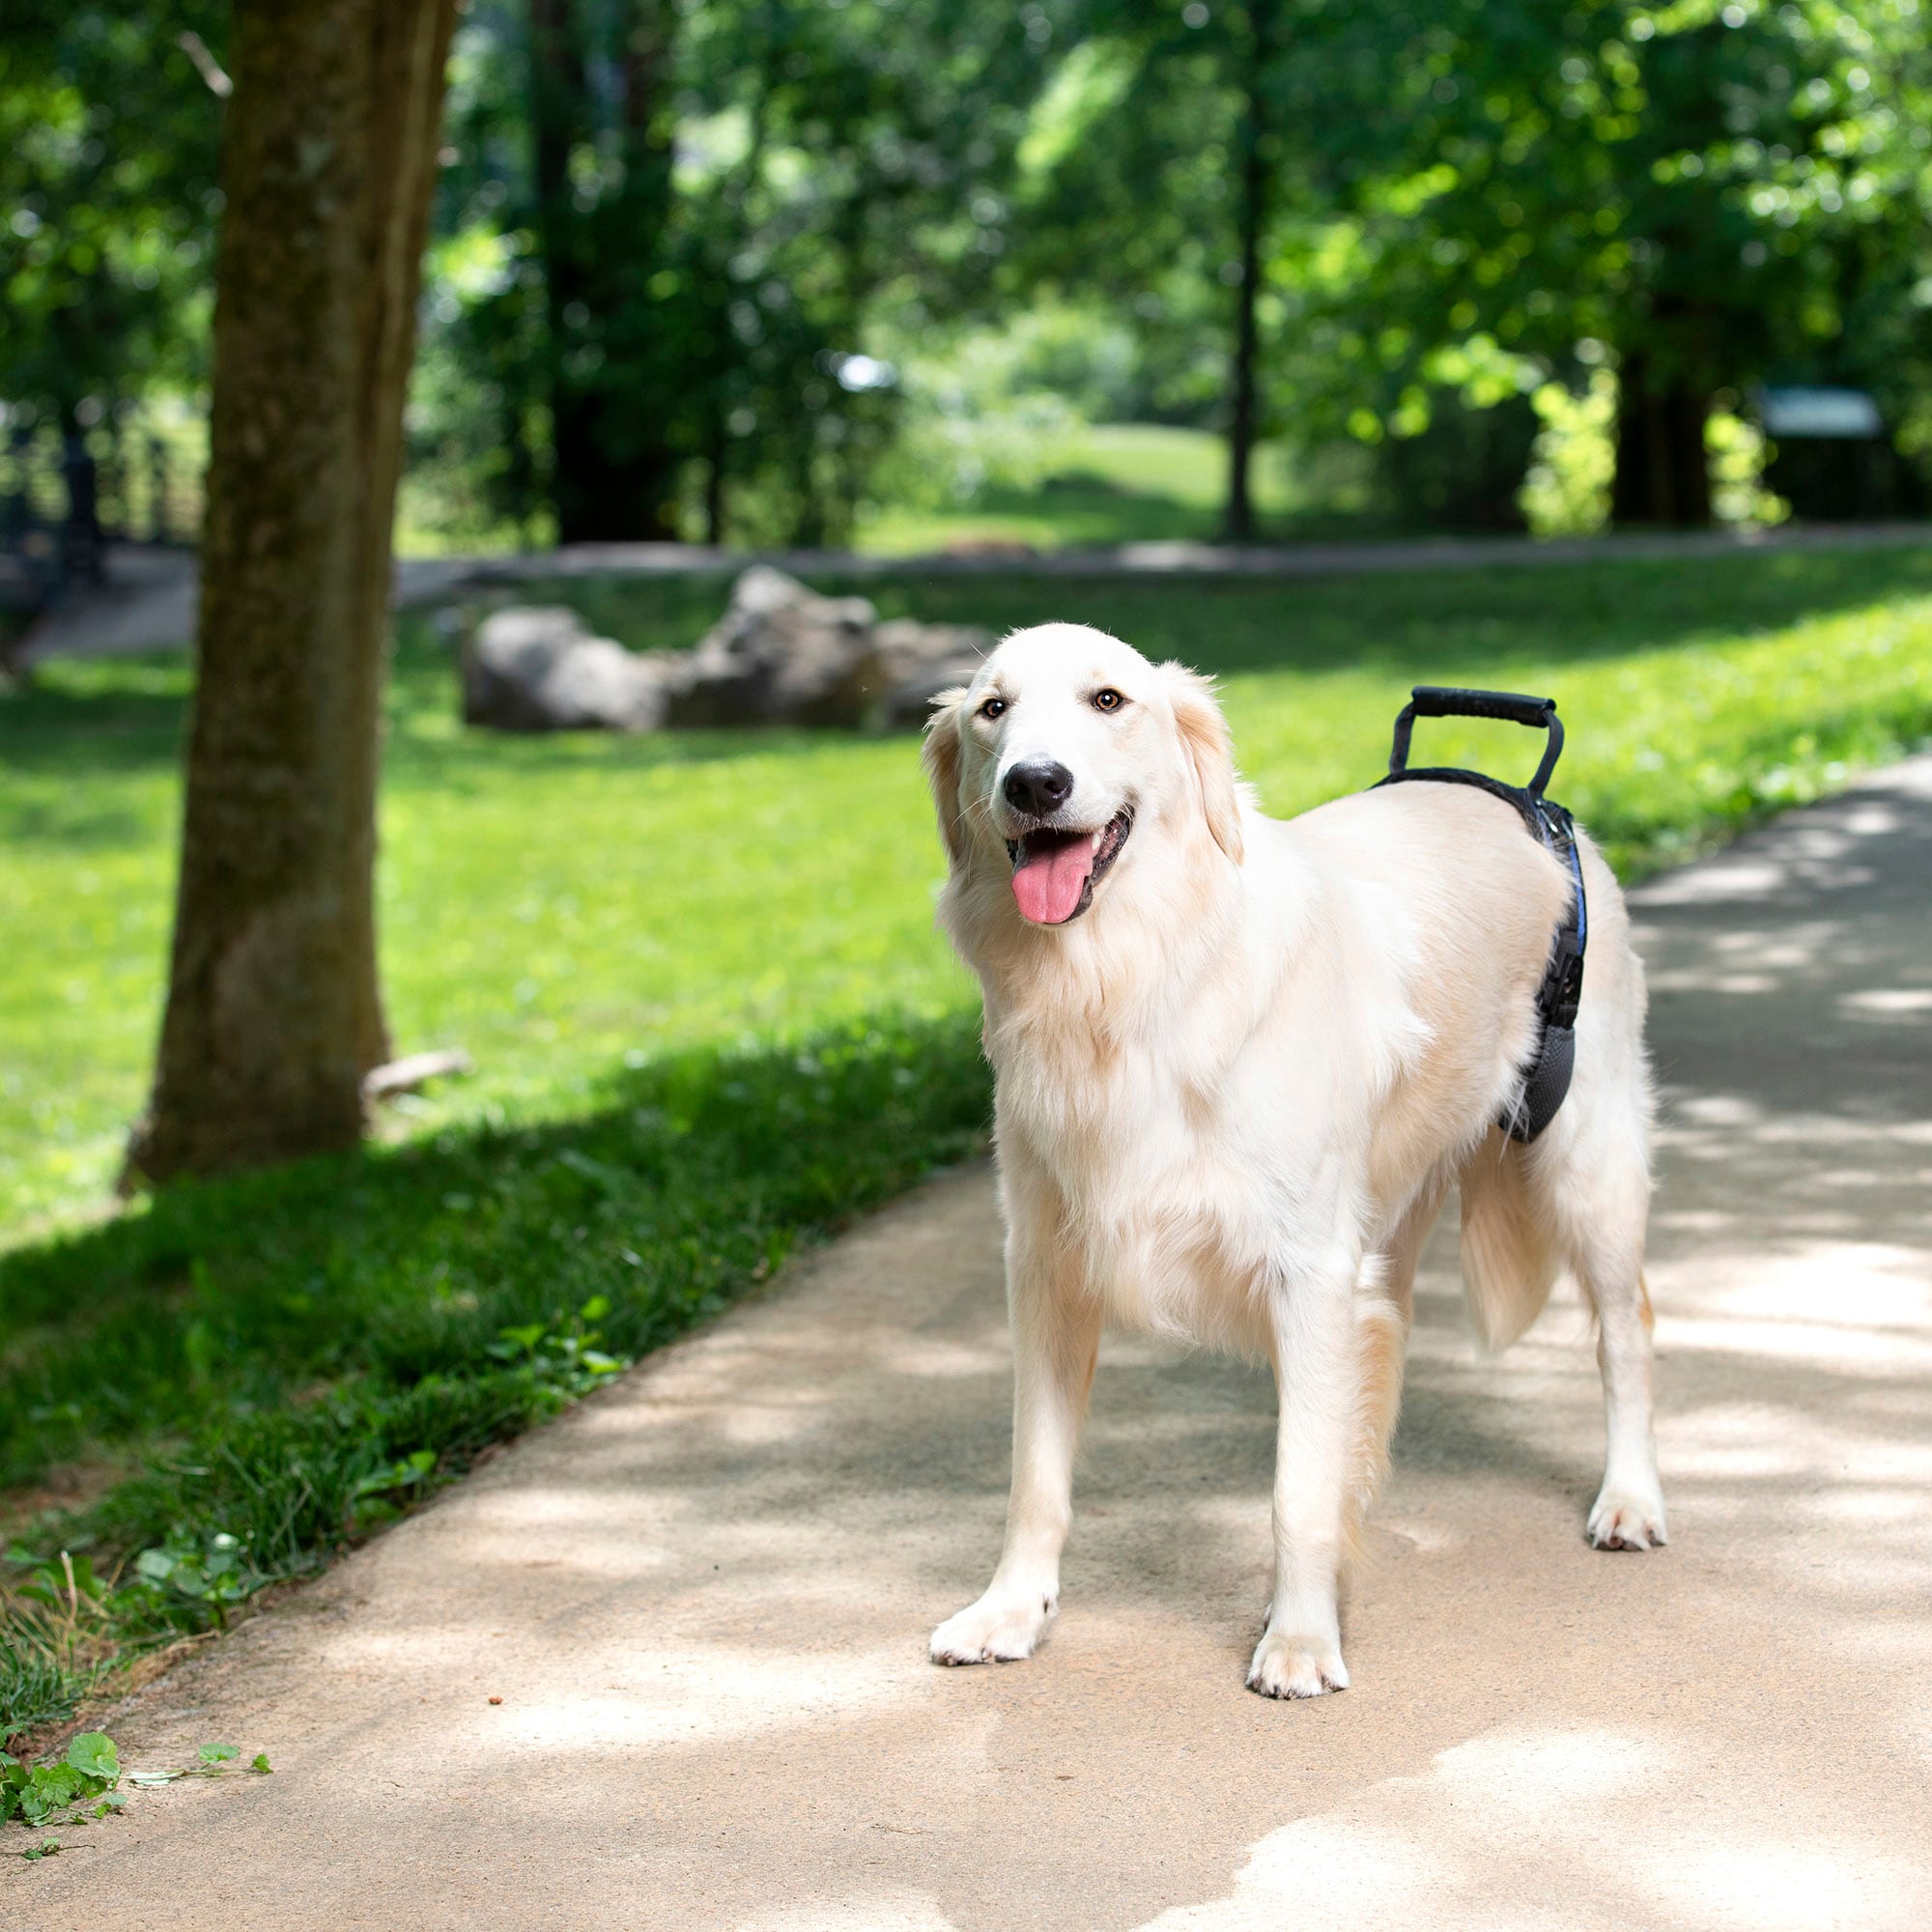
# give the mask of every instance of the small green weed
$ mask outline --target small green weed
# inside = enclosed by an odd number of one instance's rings
[[[137,1787],[159,1787],[185,1778],[218,1776],[242,1754],[237,1747],[219,1743],[201,1746],[194,1761],[186,1765],[130,1772],[128,1780]],[[258,1752],[244,1768],[259,1776],[271,1774],[272,1767],[266,1752]]]
[[[83,1811],[97,1820],[124,1806],[128,1800],[118,1789],[121,1774],[116,1747],[104,1733],[89,1732],[73,1738],[62,1761],[31,1767],[0,1751],[0,1823],[12,1819],[31,1828],[59,1827],[77,1822]]]
[[[68,1829],[110,1818],[128,1804],[128,1794],[121,1789],[123,1778],[135,1787],[157,1787],[187,1777],[218,1776],[242,1754],[234,1747],[219,1743],[203,1745],[190,1764],[124,1772],[115,1742],[103,1732],[84,1732],[71,1740],[61,1759],[30,1766],[0,1749],[0,1823],[13,1821],[37,1831]],[[47,1836],[19,1855],[31,1862],[65,1850],[59,1840]],[[257,1753],[245,1769],[256,1775],[269,1775],[272,1768],[267,1753]]]
[[[8,1555],[17,1577],[0,1598],[0,1622],[14,1657],[0,1668],[0,1724],[13,1735],[66,1716],[112,1662],[180,1637],[224,1628],[233,1609],[270,1585],[309,1574],[344,1547],[390,1521],[465,1467],[478,1449],[551,1414],[623,1372],[630,1360],[602,1350],[590,1323],[611,1306],[593,1296],[561,1330],[539,1322],[503,1331],[487,1351],[497,1366],[468,1378],[430,1377],[408,1390],[345,1389],[303,1410],[205,1428],[178,1455],[112,1492],[96,1509],[64,1523],[69,1533],[124,1552],[160,1532],[125,1566],[103,1577],[89,1554],[38,1555],[19,1544]],[[429,1445],[396,1449],[412,1434],[429,1437]]]

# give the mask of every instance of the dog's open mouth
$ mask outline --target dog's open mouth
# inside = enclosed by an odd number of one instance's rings
[[[1100,830],[1082,832],[1039,828],[1007,843],[1013,866],[1012,890],[1021,913],[1035,924],[1063,925],[1084,912],[1091,903],[1094,885],[1119,855],[1133,825],[1132,810],[1124,808]]]

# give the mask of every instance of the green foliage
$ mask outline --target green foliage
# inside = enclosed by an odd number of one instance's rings
[[[1538,386],[1531,400],[1542,427],[1518,498],[1529,528],[1538,536],[1586,535],[1601,531],[1609,522],[1614,470],[1618,379],[1608,368],[1593,367],[1580,393],[1552,381]],[[1757,426],[1730,410],[1719,410],[1706,422],[1705,435],[1713,490],[1713,511],[1718,523],[1742,527],[1774,526],[1788,518],[1791,507],[1764,485],[1769,445]]]
[[[182,5],[66,6],[55,0],[14,0],[0,51],[0,303],[8,319],[0,339],[0,399],[14,405],[16,423],[40,413],[68,425],[159,384],[176,387],[197,379],[206,339],[220,102],[201,79],[180,41],[197,30],[205,43],[222,43],[226,8],[206,0]]]
[[[111,1739],[101,1733],[83,1733],[71,1742],[67,1754],[67,1763],[84,1776],[100,1780],[110,1787],[119,1776],[118,1751]]]
[[[1712,482],[1714,515],[1719,522],[1745,527],[1772,527],[1790,517],[1790,505],[1766,487],[1764,477],[1769,442],[1757,424],[1728,409],[1719,409],[1706,420],[1705,435]]]
[[[70,1716],[77,1699],[95,1685],[113,1653],[112,1582],[98,1576],[90,1557],[66,1551],[40,1557],[16,1548],[0,1568],[0,1578],[12,1575],[11,1586],[0,1584],[0,1744]]]
[[[1029,99],[1042,77],[1032,42],[1001,12],[937,0],[855,0],[841,7],[778,8],[738,0],[695,10],[641,0],[596,8],[472,7],[456,43],[448,121],[456,159],[442,184],[413,420],[418,457],[441,475],[415,511],[456,521],[473,497],[483,525],[539,527],[538,497],[554,500],[566,538],[732,530],[746,540],[818,543],[843,536],[895,429],[899,403],[891,369],[861,353],[885,315],[917,328],[968,301],[1002,246],[998,210]]]
[[[34,1629],[15,1607],[6,1615],[6,1649],[0,1652],[0,1739],[27,1733],[69,1717],[96,1679],[89,1660],[63,1655],[37,1640]]]
[[[1890,281],[1917,251],[1896,224],[1923,203],[1922,126],[1932,74],[1915,4],[1650,5],[1647,0],[1602,0],[1559,10],[1526,1],[1473,10],[1423,9],[1393,28],[1378,71],[1390,95],[1356,152],[1348,213],[1354,268],[1332,291],[1317,343],[1382,378],[1385,420],[1418,398],[1426,357],[1439,343],[1477,338],[1564,374],[1576,344],[1605,343],[1660,387],[1683,386],[1707,396],[1778,369],[1912,387],[1900,355],[1910,338],[1921,372],[1928,340]],[[1879,307],[1895,326],[1873,333]]]
[[[118,1815],[128,1804],[128,1794],[120,1788],[124,1775],[117,1747],[110,1737],[99,1731],[80,1733],[70,1742],[62,1759],[28,1765],[0,1749],[0,1823],[16,1822],[34,1832],[79,1827]],[[184,1778],[218,1776],[242,1754],[229,1744],[203,1744],[189,1764],[126,1772],[127,1782],[137,1787],[160,1787]],[[47,1835],[19,1853],[30,1863],[66,1850],[58,1839]],[[256,1754],[244,1769],[255,1775],[270,1775],[273,1769],[266,1752]]]
[[[1909,448],[1928,448],[1924,128],[1932,70],[1915,0],[1656,7],[1643,0],[1362,9],[1258,0],[1179,9],[1141,0],[1087,0],[1072,17],[1072,43],[1022,142],[1013,284],[1036,296],[1100,295],[1137,332],[1140,411],[1220,420],[1228,390],[1248,145],[1259,142],[1264,271],[1258,307],[1266,405],[1264,431],[1314,448],[1345,435],[1374,448],[1386,508],[1406,524],[1492,522],[1522,473],[1486,478],[1505,435],[1463,418],[1504,409],[1554,378],[1580,389],[1593,364],[1621,358],[1634,396],[1743,394],[1757,378],[1851,381],[1876,388]],[[1404,446],[1435,436],[1440,459]]]
[[[1067,395],[1038,380],[1025,327],[1011,330],[977,332],[948,343],[940,355],[914,349],[896,359],[908,400],[906,421],[895,447],[868,479],[870,494],[897,509],[949,510],[981,499],[989,489],[1022,495],[1065,468],[1084,427]]]
[[[1595,368],[1578,393],[1553,380],[1538,386],[1531,400],[1542,424],[1519,498],[1528,528],[1539,537],[1593,535],[1608,525],[1614,464],[1614,432],[1617,393],[1615,374],[1605,368]]]
[[[71,1741],[63,1760],[29,1767],[0,1750],[0,1822],[14,1821],[33,1829],[56,1828],[106,1817],[128,1802],[118,1788],[122,1774],[117,1749],[111,1739],[99,1732],[83,1732]],[[43,1841],[36,1850],[42,1856],[59,1849],[57,1842]]]
[[[1877,392],[1911,462],[1932,454],[1925,148],[1932,63],[1916,0],[1695,0],[1343,7],[1313,0],[1036,0],[1017,11],[952,0],[853,0],[842,6],[475,0],[457,33],[412,407],[405,522],[418,546],[539,544],[558,535],[725,534],[748,543],[841,541],[883,509],[929,517],[974,492],[1031,489],[1078,417],[1219,429],[1227,419],[1245,213],[1255,215],[1262,437],[1314,457],[1351,446],[1375,476],[1366,513],[1406,524],[1481,525],[1510,515],[1535,392],[1619,363],[1632,395],[1747,393],[1756,379],[1857,382]],[[113,422],[137,395],[194,401],[204,375],[222,109],[183,37],[222,54],[224,6],[103,8],[23,0],[0,52],[0,261],[8,316],[0,381],[9,424]],[[1548,450],[1531,497],[1548,527],[1589,513],[1550,505]],[[1763,516],[1736,476],[1718,477],[1724,514]],[[1736,467],[1737,433],[1721,426],[1718,463]]]

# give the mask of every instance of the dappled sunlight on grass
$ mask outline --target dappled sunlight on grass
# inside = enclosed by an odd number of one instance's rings
[[[913,1180],[933,1163],[980,1151],[988,1115],[974,1030],[960,1020],[923,1024],[882,1019],[790,1049],[671,1054],[608,1078],[594,1107],[565,1122],[517,1128],[448,1128],[415,1143],[166,1189],[116,1223],[7,1256],[0,1265],[10,1333],[0,1360],[0,1483],[24,1481],[88,1443],[176,1434],[233,1407],[267,1413],[321,1378],[365,1376],[396,1388],[473,1361],[508,1327],[561,1322],[592,1296],[610,1303],[600,1325],[610,1347],[634,1354],[658,1344],[776,1268],[794,1246]]]
[[[969,502],[921,506],[883,504],[862,518],[856,538],[859,550],[881,554],[907,554],[989,542],[1025,544],[1040,550],[1168,539],[1217,540],[1224,526],[1229,456],[1224,439],[1206,431],[1150,424],[1082,425],[1061,433],[1059,456],[1051,472],[1031,485],[983,484]],[[1370,526],[1362,515],[1367,492],[1356,480],[1345,505],[1336,503],[1332,478],[1316,483],[1295,474],[1293,453],[1276,442],[1256,448],[1251,485],[1255,508],[1269,537],[1321,523],[1358,536]]]
[[[0,1304],[9,1320],[0,1358],[0,1489],[35,1482],[52,1463],[108,1449],[142,1465],[68,1514],[20,1526],[26,1571],[68,1550],[97,1562],[103,1587],[86,1583],[93,1647],[63,1679],[11,1619],[7,1585],[22,1576],[0,1564],[0,1739],[61,1713],[120,1643],[138,1649],[208,1628],[267,1583],[309,1573],[462,1470],[488,1445],[526,1429],[775,1273],[792,1256],[920,1178],[984,1148],[988,1099],[974,1029],[959,1019],[919,1023],[880,1017],[773,1050],[671,1054],[610,1077],[594,1109],[544,1127],[449,1129],[416,1143],[170,1188],[110,1224],[0,1257]],[[138,1583],[123,1565],[162,1544],[179,1572]]]

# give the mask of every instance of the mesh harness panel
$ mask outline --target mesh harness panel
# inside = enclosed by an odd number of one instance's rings
[[[1514,1141],[1533,1143],[1554,1118],[1569,1091],[1575,1066],[1575,1027],[1580,1002],[1588,927],[1587,902],[1571,813],[1542,794],[1561,752],[1563,737],[1554,700],[1510,694],[1418,686],[1397,720],[1389,773],[1377,785],[1417,781],[1462,783],[1485,790],[1515,809],[1528,832],[1566,867],[1574,886],[1570,904],[1554,934],[1545,971],[1535,996],[1540,1031],[1534,1055],[1524,1067],[1521,1094],[1497,1123]],[[1417,717],[1465,716],[1502,720],[1546,728],[1549,734],[1543,760],[1527,787],[1515,787],[1481,773],[1458,768],[1408,768],[1406,760],[1413,721]]]

